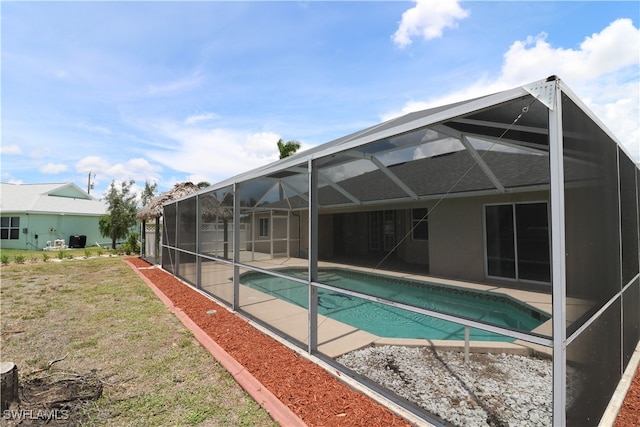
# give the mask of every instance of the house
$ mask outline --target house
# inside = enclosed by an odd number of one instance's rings
[[[317,357],[325,359],[336,369],[337,346],[357,349],[377,342],[365,328],[348,329],[345,322],[333,323],[326,310],[336,310],[345,320],[349,301],[361,306],[374,302],[392,310],[402,309],[407,320],[416,315],[513,339],[515,344],[552,358],[552,425],[597,425],[626,370],[635,370],[640,333],[640,169],[616,138],[559,77],[553,76],[513,89],[405,115],[343,137],[257,169],[246,172],[164,205],[162,267]],[[445,289],[462,311],[428,305],[403,293],[399,280],[409,278]],[[544,312],[544,324],[527,330],[520,323],[486,319],[495,313],[500,319],[508,310],[491,308],[498,299]],[[376,287],[346,287],[336,273],[321,269],[334,268],[384,275]],[[203,214],[209,197],[232,211],[232,218],[225,220]],[[483,311],[464,310],[466,297],[481,291]],[[266,277],[256,290],[241,282],[248,272]],[[291,304],[293,292],[304,292],[303,304]],[[232,233],[207,233],[223,223]],[[361,316],[378,324],[382,315]],[[427,335],[424,346],[433,344]]]
[[[0,234],[0,243],[3,248],[41,250],[47,247],[55,247],[56,243],[71,247],[82,247],[108,243],[101,235],[98,224],[100,217],[107,213],[107,206],[72,183],[26,184],[1,183],[0,191],[0,213],[1,217]]]

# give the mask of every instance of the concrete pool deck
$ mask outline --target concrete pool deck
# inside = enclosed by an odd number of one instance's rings
[[[390,338],[381,337],[318,314],[318,351],[332,358],[371,345],[432,346],[442,350],[464,350],[464,341]],[[241,311],[303,344],[308,343],[308,313],[306,309],[242,285],[240,285],[239,304]],[[412,272],[408,273],[388,270],[376,270],[377,273],[395,277],[441,284],[505,295],[534,307],[550,315],[552,309],[551,294],[513,289],[494,285],[473,283],[433,277]],[[232,297],[232,267],[227,264],[212,262],[203,265],[203,290],[214,297],[230,303]],[[551,349],[546,347],[522,341],[512,343],[483,341],[470,341],[470,352],[509,353],[527,355],[533,354],[551,356]],[[297,258],[277,258],[250,261],[246,263],[265,270],[287,267],[308,267],[307,260]],[[585,312],[589,305],[584,302],[567,298],[567,321],[571,322]],[[371,268],[328,262],[319,262],[318,266],[322,268],[330,267],[372,272]],[[551,320],[548,320],[533,331],[546,335],[551,336]]]

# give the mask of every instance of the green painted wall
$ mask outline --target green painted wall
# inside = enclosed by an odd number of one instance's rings
[[[20,228],[19,239],[15,240],[11,239],[4,239],[0,241],[0,245],[4,248],[42,250],[47,244],[48,240],[53,245],[55,239],[63,239],[67,246],[69,243],[69,237],[73,235],[83,235],[87,236],[86,243],[86,247],[95,246],[97,242],[102,246],[110,247],[110,239],[102,237],[99,231],[99,216],[61,215],[35,214],[26,214],[8,214],[2,216],[16,216],[20,217]]]

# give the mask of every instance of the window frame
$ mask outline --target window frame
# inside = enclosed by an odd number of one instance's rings
[[[504,281],[549,285],[551,284],[551,269],[552,265],[551,252],[551,233],[550,210],[550,204],[548,200],[530,200],[532,201],[512,202],[505,202],[487,203],[483,204],[482,209],[483,244],[484,260],[485,277]],[[547,222],[548,238],[547,236],[549,259],[549,281],[544,281],[522,278],[519,269],[520,256],[518,245],[518,221],[516,211],[516,205],[532,205],[535,204],[544,204],[547,212]],[[487,223],[487,207],[492,206],[507,206],[511,207],[511,211],[513,226],[513,233],[512,237],[514,246],[515,266],[515,278],[509,277],[490,275],[489,271]]]
[[[0,220],[0,240],[20,240],[20,216],[3,216]],[[3,224],[7,222],[7,225]]]
[[[259,232],[258,237],[261,238],[268,238],[269,236],[269,223],[270,218],[266,217],[260,217],[259,220]]]

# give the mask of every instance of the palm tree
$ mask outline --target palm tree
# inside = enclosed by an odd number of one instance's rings
[[[285,143],[281,138],[277,143],[278,148],[280,153],[280,159],[288,157],[296,153],[296,152],[301,146],[300,142],[294,140],[288,141]]]

